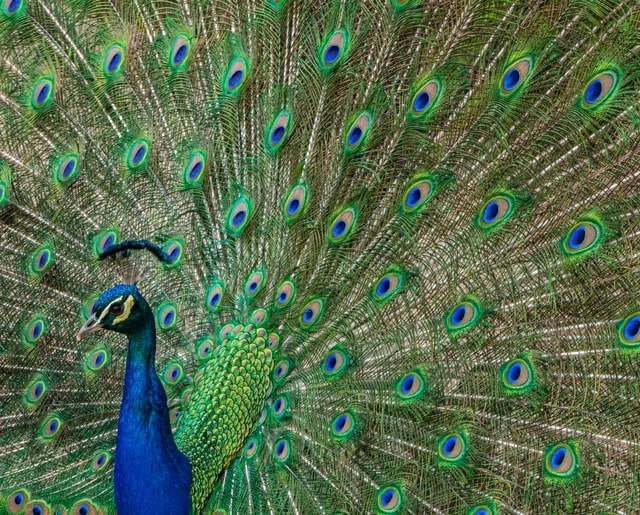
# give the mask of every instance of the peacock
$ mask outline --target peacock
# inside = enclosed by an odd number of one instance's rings
[[[444,2],[421,0],[0,0],[0,513],[35,515],[154,514],[413,514],[637,513],[640,506],[640,4],[634,0],[451,0]]]

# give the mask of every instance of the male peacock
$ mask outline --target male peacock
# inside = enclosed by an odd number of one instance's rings
[[[207,513],[632,513],[640,506],[640,194],[640,5],[635,1],[453,1],[383,0],[318,2],[310,0],[138,0],[0,1],[0,511],[40,515],[114,513]]]

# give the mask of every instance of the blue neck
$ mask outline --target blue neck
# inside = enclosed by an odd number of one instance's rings
[[[119,513],[157,513],[188,514],[190,510],[191,467],[189,462],[176,446],[171,432],[166,393],[156,374],[154,361],[155,357],[156,336],[153,316],[148,306],[141,325],[128,333],[129,345],[123,394],[117,433],[114,480],[116,506]]]

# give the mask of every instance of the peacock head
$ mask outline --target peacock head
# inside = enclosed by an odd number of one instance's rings
[[[104,292],[94,304],[91,315],[77,335],[78,341],[85,336],[101,329],[110,330],[127,334],[140,327],[145,317],[149,316],[151,312],[149,307],[135,285],[120,284]]]

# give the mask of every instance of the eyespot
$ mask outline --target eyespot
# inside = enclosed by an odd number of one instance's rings
[[[172,304],[167,303],[163,304],[158,308],[156,316],[156,321],[161,331],[164,331],[172,329],[177,326],[177,310],[176,306]]]
[[[259,308],[254,311],[251,316],[251,322],[257,326],[263,326],[268,320],[268,314],[265,309]]]
[[[38,374],[34,377],[25,390],[24,396],[24,400],[27,406],[30,408],[37,406],[40,401],[44,398],[49,388],[48,382],[42,374]]]
[[[97,515],[98,512],[97,509],[93,503],[87,499],[83,499],[78,501],[72,506],[71,511],[71,515]]]
[[[36,82],[32,90],[31,103],[32,108],[36,110],[40,110],[50,105],[53,99],[54,85],[53,78],[45,77],[36,81]]]
[[[282,383],[289,373],[292,367],[293,363],[289,358],[285,357],[275,364],[273,371],[273,378],[274,382],[278,384]]]
[[[500,84],[500,91],[503,96],[508,96],[519,90],[526,82],[533,68],[533,58],[530,56],[526,56],[512,63],[505,71],[502,76]]]
[[[587,109],[591,110],[596,108],[615,93],[619,84],[619,74],[613,70],[605,70],[594,77],[587,83],[582,96],[582,106]]]
[[[390,486],[385,486],[379,489],[376,499],[376,505],[377,511],[384,513],[396,513],[400,511],[403,503],[403,493],[400,487],[396,485],[388,485]]]
[[[373,287],[372,292],[372,297],[378,304],[383,304],[390,300],[401,290],[404,285],[405,279],[405,275],[400,271],[391,271],[386,273],[381,277],[378,280]]]
[[[99,346],[101,347],[96,348],[89,353],[85,359],[85,365],[88,370],[92,372],[96,372],[106,367],[110,362],[110,355],[107,348],[103,346]]]
[[[544,471],[547,478],[566,480],[573,478],[578,474],[579,462],[577,454],[572,445],[565,443],[559,443],[548,448],[545,453],[544,462]]]
[[[49,414],[45,419],[40,428],[40,436],[44,442],[49,442],[54,440],[60,433],[64,425],[62,418],[55,414]]]
[[[121,74],[123,70],[124,64],[125,49],[123,45],[119,43],[115,43],[108,47],[104,55],[103,64],[103,73],[106,78],[111,79],[115,78]]]
[[[118,232],[114,229],[107,229],[98,234],[93,240],[93,249],[96,256],[99,256],[104,253],[107,249],[113,245],[117,244],[119,240]]]
[[[25,507],[25,506],[29,501],[30,495],[28,491],[23,489],[21,489],[13,492],[8,496],[7,501],[7,508],[9,513],[14,514],[20,513]]]
[[[421,399],[426,391],[427,387],[426,380],[422,372],[418,368],[402,376],[396,383],[396,393],[401,400],[408,401],[415,401]]]
[[[640,312],[634,312],[628,316],[619,323],[617,332],[619,345],[623,348],[631,350],[637,350],[640,346]]]
[[[96,453],[90,464],[90,467],[93,472],[98,472],[106,469],[111,462],[112,456],[110,452],[102,450]]]
[[[245,295],[249,298],[253,298],[261,291],[265,284],[266,280],[266,274],[262,271],[257,271],[252,273],[246,281],[244,287],[244,291]]]
[[[231,338],[235,335],[234,330],[234,324],[230,323],[225,325],[220,329],[219,335],[221,340],[225,340]]]
[[[203,361],[209,359],[213,355],[214,347],[214,343],[212,339],[207,337],[200,342],[197,347],[197,354],[199,359]]]
[[[346,411],[339,414],[332,419],[330,427],[331,438],[337,441],[342,441],[350,438],[355,435],[357,425],[355,415],[350,411]]]
[[[274,401],[271,407],[273,416],[276,420],[280,420],[286,417],[288,413],[289,406],[289,402],[286,396],[278,396]]]
[[[182,407],[179,403],[178,405],[174,405],[169,411],[169,415],[170,425],[175,426],[180,418],[181,418],[183,411],[182,412]]]
[[[292,188],[284,199],[282,209],[283,216],[286,222],[290,223],[298,219],[306,209],[309,195],[307,186],[303,183]]]
[[[524,359],[520,358],[516,358],[506,363],[502,368],[502,382],[508,391],[515,393],[522,393],[530,389],[530,387],[534,385],[534,371],[531,365]]]
[[[347,131],[345,143],[345,152],[352,153],[356,151],[364,144],[367,139],[373,124],[373,117],[369,112],[365,111],[358,115]]]
[[[216,312],[220,308],[223,296],[224,296],[224,286],[218,282],[214,282],[209,289],[207,296],[205,305],[208,311],[212,312]]]
[[[290,280],[285,280],[279,286],[275,296],[275,300],[274,304],[276,308],[284,308],[288,306],[292,303],[295,298],[296,293],[297,289],[294,282]]]
[[[467,453],[467,443],[465,437],[460,433],[450,433],[440,438],[438,445],[438,456],[442,463],[460,465]]]
[[[486,504],[469,508],[466,515],[496,515],[495,509],[492,504]]]
[[[235,95],[239,94],[243,87],[247,78],[248,72],[248,61],[242,57],[237,57],[232,60],[225,75],[223,88],[225,93],[229,95]]]
[[[189,37],[182,33],[174,38],[170,51],[169,57],[170,67],[175,71],[181,70],[185,68],[188,62],[191,48],[191,42]]]
[[[23,10],[25,3],[23,0],[4,0],[2,4],[2,8],[1,10],[3,15],[7,18],[13,17]]]
[[[39,248],[32,256],[31,260],[30,269],[31,273],[36,274],[42,274],[53,264],[54,260],[54,255],[53,248],[50,246],[46,245]]]
[[[278,464],[283,465],[289,462],[291,458],[291,443],[287,437],[280,437],[274,444],[273,451],[273,455],[274,459]]]
[[[280,345],[280,336],[276,333],[271,333],[268,338],[267,343],[267,347],[273,351],[275,351],[279,349]]]
[[[38,500],[34,500],[25,506],[25,515],[50,515],[50,508],[48,504],[43,501]]]
[[[480,229],[487,230],[492,230],[501,226],[511,218],[515,212],[516,203],[513,197],[507,194],[501,194],[492,197],[485,202],[477,219],[477,224]]]
[[[434,109],[438,102],[441,92],[441,82],[437,79],[433,78],[427,80],[416,92],[412,98],[411,107],[411,114],[413,118],[418,119],[422,118]]]
[[[150,142],[145,139],[138,139],[133,141],[129,147],[127,154],[127,168],[131,171],[139,170],[145,166],[148,160]]]
[[[282,147],[289,137],[293,119],[293,114],[286,110],[283,110],[275,116],[268,129],[265,143],[267,149],[270,153],[274,154]]]
[[[252,437],[248,439],[244,449],[244,455],[247,459],[251,459],[257,454],[260,449],[261,445],[261,440],[255,437]]]
[[[79,159],[77,154],[73,153],[61,158],[55,169],[54,178],[57,184],[66,185],[72,182],[78,176],[78,165]]]
[[[344,59],[347,52],[349,37],[348,33],[345,29],[341,28],[340,29],[334,30],[326,39],[320,50],[321,69],[327,72],[331,70],[339,64]]]
[[[581,221],[574,225],[565,236],[562,241],[562,246],[565,253],[569,256],[582,256],[595,250],[603,244],[604,240],[604,232],[602,224],[590,221]]]
[[[350,363],[348,354],[341,347],[334,347],[330,352],[325,355],[322,362],[321,371],[325,378],[330,379],[336,378],[342,375]]]
[[[172,385],[176,384],[181,381],[184,377],[184,370],[182,364],[178,362],[170,362],[165,368],[163,375],[163,381],[167,384]]]
[[[478,304],[474,301],[463,301],[457,305],[446,315],[445,320],[447,329],[451,334],[470,329],[479,323],[482,313]]]
[[[183,183],[185,187],[197,187],[202,181],[206,164],[206,155],[201,151],[195,151],[190,156],[183,170]]]
[[[310,329],[319,322],[324,312],[325,307],[325,303],[324,299],[316,298],[306,303],[301,312],[298,320],[301,328],[306,329]]]
[[[354,230],[358,216],[358,212],[355,206],[348,206],[335,215],[329,227],[328,238],[330,244],[340,244],[349,240]]]
[[[226,219],[226,229],[228,233],[236,237],[241,235],[249,221],[253,210],[253,204],[248,197],[242,196],[236,200],[229,210]]]
[[[409,213],[418,213],[425,207],[428,201],[432,198],[435,193],[435,181],[433,177],[429,175],[422,175],[413,179],[409,186],[405,190],[402,206],[403,211]]]
[[[23,342],[27,345],[34,345],[46,334],[48,327],[48,322],[44,317],[40,316],[36,316],[28,322],[25,327],[23,331]]]
[[[169,263],[165,263],[165,266],[170,267],[174,267],[178,266],[181,262],[183,257],[184,251],[184,247],[182,241],[178,239],[172,239],[163,244],[163,252],[167,255],[169,259]]]

